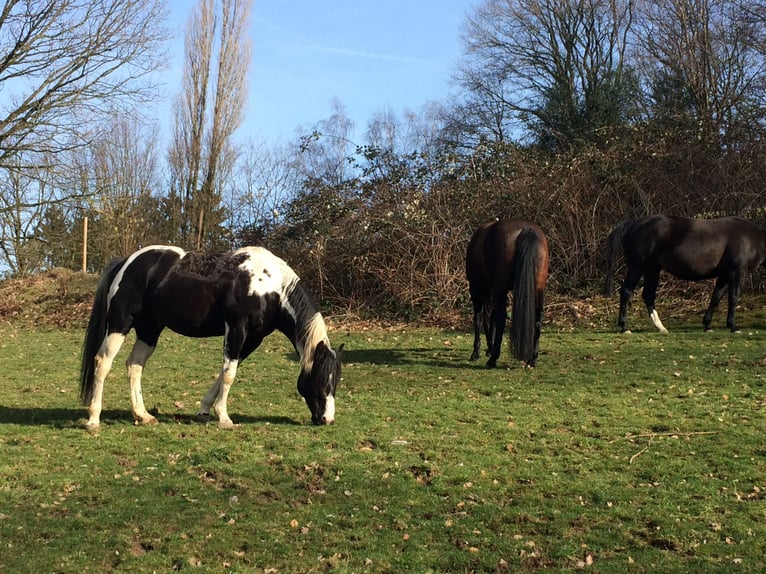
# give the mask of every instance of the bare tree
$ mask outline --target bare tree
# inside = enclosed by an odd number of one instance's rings
[[[629,34],[632,22],[632,3],[628,0],[486,0],[469,15],[463,35],[467,57],[456,79],[469,95],[468,105],[455,118],[479,129],[479,135],[500,142],[520,127],[530,130],[537,141],[554,148],[566,147],[579,140],[594,140],[600,128],[623,120],[630,103],[631,80],[625,62]],[[474,109],[480,115],[471,117]]]
[[[742,131],[762,122],[763,97],[766,86],[766,61],[763,42],[766,31],[763,4],[758,2],[722,0],[669,0],[661,3],[641,2],[640,25],[646,77],[650,84],[648,91],[652,100],[652,113],[660,119],[668,119],[674,125],[691,125],[705,141],[716,141],[736,131],[734,138],[742,137]]]
[[[245,145],[237,163],[238,176],[228,199],[229,222],[241,244],[256,244],[263,243],[268,234],[281,222],[283,209],[287,202],[299,193],[301,183],[297,172],[291,145],[272,146],[252,141]]]
[[[93,206],[98,225],[92,225],[94,253],[111,254],[129,254],[139,247],[154,243],[163,238],[154,236],[160,230],[153,220],[157,210],[159,172],[156,130],[145,127],[124,116],[114,118],[106,135],[93,144],[90,156],[90,170],[94,196]]]
[[[157,0],[29,0],[22,2],[7,0],[0,5],[0,84],[3,96],[0,100],[0,167],[16,169],[22,157],[25,164],[40,162],[42,155],[52,160],[57,152],[88,143],[93,136],[93,118],[153,96],[155,88],[149,80],[163,62],[164,20],[164,2]]]
[[[198,7],[192,12],[187,26],[183,88],[179,95],[176,109],[173,140],[169,154],[172,194],[175,201],[174,214],[182,243],[201,247],[206,229],[211,229],[222,221],[223,215],[219,212],[222,193],[222,176],[230,172],[233,159],[231,137],[241,124],[247,93],[247,69],[249,65],[251,50],[246,34],[252,0],[222,0],[218,16],[214,0],[200,0]]]
[[[314,182],[315,186],[320,185],[330,187],[338,187],[352,177],[349,161],[356,148],[352,140],[354,127],[354,122],[347,116],[347,111],[341,102],[336,99],[331,102],[332,114],[327,118],[316,123],[309,135],[303,135],[300,147],[300,154],[296,156],[296,167],[303,178]]]
[[[48,205],[56,198],[55,188],[48,181],[48,170],[32,169],[20,169],[16,165],[11,169],[6,169],[0,181],[0,210],[3,214],[0,218],[0,265],[9,275],[22,276],[39,271],[45,260],[45,245],[38,233],[38,227]]]

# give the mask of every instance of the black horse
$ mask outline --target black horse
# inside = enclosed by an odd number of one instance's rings
[[[541,228],[533,223],[519,219],[509,219],[487,223],[475,231],[468,245],[466,257],[466,271],[473,308],[474,342],[471,359],[475,361],[479,357],[482,327],[486,336],[489,358],[486,366],[494,367],[499,356],[507,316],[508,292],[513,290],[510,337],[514,357],[523,361],[529,366],[535,366],[539,351],[539,340],[542,320],[544,291],[548,276],[549,257],[547,240]]]
[[[716,278],[715,285],[708,308],[703,317],[704,330],[710,330],[713,314],[728,287],[727,327],[733,332],[738,330],[734,317],[744,275],[763,264],[766,257],[766,230],[753,223],[738,217],[724,217],[708,220],[662,215],[655,215],[636,220],[625,221],[612,231],[606,240],[607,274],[605,290],[608,295],[612,292],[614,266],[619,244],[623,248],[627,269],[620,293],[620,307],[618,324],[623,332],[627,332],[627,312],[631,295],[643,275],[644,281],[642,296],[651,319],[660,332],[667,332],[655,308],[656,292],[658,287],[660,271],[664,270],[681,279],[695,281]]]
[[[81,398],[89,408],[88,429],[97,429],[100,424],[104,381],[115,357],[131,328],[135,328],[136,340],[127,362],[133,416],[138,423],[153,424],[158,421],[145,410],[141,388],[142,369],[156,346],[160,333],[167,327],[180,334],[192,337],[224,336],[223,365],[216,381],[201,402],[200,417],[208,421],[211,407],[215,406],[220,428],[234,426],[227,412],[227,399],[239,363],[252,353],[271,332],[278,329],[288,337],[299,355],[301,369],[297,386],[310,410],[313,424],[329,424],[334,421],[335,393],[341,375],[340,346],[336,351],[331,348],[323,318],[293,270],[282,260],[264,248],[248,247],[222,254],[187,253],[178,247],[152,246],[140,250],[125,258],[115,260],[106,268],[99,281],[83,347],[81,371]]]

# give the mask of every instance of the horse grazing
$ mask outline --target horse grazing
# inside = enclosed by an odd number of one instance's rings
[[[740,295],[742,281],[745,274],[764,264],[766,256],[766,230],[755,224],[739,217],[724,217],[706,220],[663,215],[655,215],[640,219],[625,221],[612,231],[606,240],[607,275],[605,286],[606,294],[611,294],[615,261],[619,244],[623,248],[627,269],[620,292],[620,306],[618,324],[623,332],[627,332],[627,312],[632,294],[642,276],[644,280],[642,296],[652,322],[660,332],[667,332],[655,308],[656,294],[659,282],[660,271],[664,270],[681,279],[696,281],[715,278],[715,284],[708,308],[703,317],[704,330],[710,330],[713,314],[728,287],[727,328],[736,333],[735,311]]]
[[[150,246],[110,263],[99,280],[83,346],[81,372],[81,398],[89,409],[88,429],[97,429],[100,424],[104,381],[120,348],[131,328],[135,329],[136,340],[127,360],[132,412],[137,423],[153,424],[158,421],[145,410],[141,388],[141,375],[146,362],[155,349],[160,333],[167,327],[182,335],[192,337],[224,336],[223,363],[216,381],[202,400],[199,418],[209,420],[211,407],[215,408],[221,429],[234,426],[227,412],[227,398],[239,364],[257,348],[265,337],[277,329],[286,335],[298,353],[301,369],[296,386],[309,408],[313,424],[329,424],[334,421],[335,393],[341,374],[341,345],[336,351],[331,348],[324,320],[294,271],[281,259],[262,247],[246,247],[229,253],[209,254],[185,251],[173,246]]]
[[[519,219],[508,219],[486,223],[476,230],[470,240],[466,256],[466,271],[473,308],[474,343],[471,360],[478,360],[481,343],[481,331],[483,327],[488,347],[487,367],[495,367],[499,355],[507,316],[508,292],[513,290],[513,300],[510,333],[511,346],[514,357],[525,362],[530,367],[535,365],[539,352],[539,340],[542,320],[544,291],[548,276],[549,255],[546,237],[540,227],[533,223]]]

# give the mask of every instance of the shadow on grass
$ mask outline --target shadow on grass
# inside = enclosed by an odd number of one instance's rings
[[[70,428],[83,427],[87,417],[87,412],[85,408],[52,408],[8,407],[0,405],[0,424],[11,424],[31,426],[47,426],[55,428]],[[250,416],[231,413],[235,424],[264,424],[300,426],[304,423],[288,417],[280,416]],[[133,425],[133,414],[128,410],[122,410],[113,409],[103,411],[101,415],[102,426]],[[216,425],[218,421],[214,418],[208,423],[195,420],[196,415],[188,414],[159,414],[152,412],[157,417],[160,424],[186,424],[203,425],[207,424]]]
[[[446,369],[453,369],[458,368],[476,370],[486,370],[486,356],[482,355],[479,360],[473,361],[469,359],[471,349],[446,349],[439,351],[432,348],[410,348],[401,350],[383,349],[367,349],[353,350],[347,349],[343,351],[343,363],[359,363],[383,365],[418,365]],[[501,361],[507,360],[510,366],[512,362],[506,350],[506,355],[501,355]]]

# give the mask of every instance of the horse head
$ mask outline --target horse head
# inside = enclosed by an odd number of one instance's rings
[[[312,352],[312,360],[307,369],[302,369],[297,382],[298,391],[304,399],[311,413],[312,421],[315,425],[333,424],[335,415],[335,395],[337,384],[341,377],[341,355],[343,344],[336,350],[332,349],[323,341],[318,343]]]

